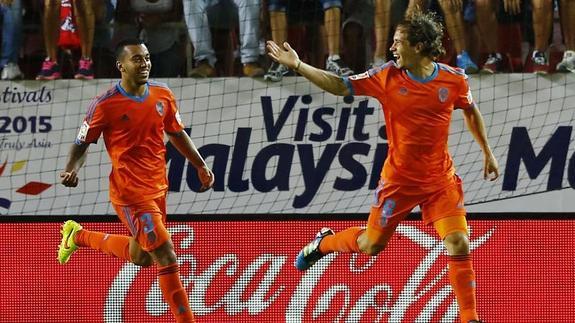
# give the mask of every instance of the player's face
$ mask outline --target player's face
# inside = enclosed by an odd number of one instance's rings
[[[145,45],[129,45],[124,48],[124,54],[121,59],[120,64],[120,70],[124,76],[138,84],[145,84],[148,79],[151,66],[150,55]]]
[[[394,35],[393,39],[393,43],[390,49],[396,61],[397,67],[409,69],[412,68],[417,64],[419,56],[415,46],[411,45],[407,38],[407,34],[401,29],[397,29]]]

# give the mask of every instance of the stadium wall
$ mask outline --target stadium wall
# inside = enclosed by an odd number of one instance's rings
[[[277,84],[242,78],[190,79],[163,79],[173,91],[189,133],[216,173],[217,181],[213,190],[200,194],[193,193],[199,186],[193,170],[169,144],[167,165],[170,182],[168,213],[191,303],[199,319],[205,322],[335,322],[457,322],[457,310],[447,276],[444,250],[431,229],[416,221],[405,221],[386,251],[376,258],[331,254],[303,275],[291,265],[298,250],[323,225],[337,230],[364,223],[387,148],[383,120],[378,102],[365,97],[341,98],[327,94],[303,79],[294,77]],[[1,295],[0,322],[170,322],[169,311],[161,296],[153,269],[142,269],[90,251],[80,252],[65,266],[59,266],[55,258],[59,237],[59,221],[72,216],[90,229],[126,234],[108,202],[107,179],[110,166],[102,141],[92,147],[78,189],[67,189],[56,183],[90,99],[115,84],[116,80],[75,81],[63,80],[51,82],[0,82],[0,258]],[[495,183],[482,180],[482,153],[464,127],[461,112],[454,112],[449,147],[464,183],[466,207],[471,214],[471,240],[478,280],[479,310],[487,322],[571,322],[575,314],[575,254],[571,245],[575,238],[575,150],[573,128],[575,117],[575,76],[558,74],[545,77],[520,74],[471,77],[470,86],[484,116],[491,144],[503,176]]]

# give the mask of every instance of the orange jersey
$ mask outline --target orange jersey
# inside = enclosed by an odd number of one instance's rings
[[[152,200],[164,195],[168,187],[166,172],[164,131],[172,133],[180,132],[183,128],[173,94],[165,84],[149,81],[146,86],[146,93],[141,97],[132,96],[125,92],[119,83],[92,101],[88,109],[86,116],[76,139],[76,144],[87,143],[95,143],[102,133],[112,164],[112,170],[110,176],[110,199],[114,204],[123,205],[129,205],[148,200]]]
[[[474,106],[466,75],[461,69],[434,62],[435,71],[425,80],[418,79],[404,69],[399,69],[393,61],[380,67],[343,79],[353,95],[363,95],[375,97],[380,103],[384,112],[389,149],[387,158],[382,169],[381,176],[384,182],[418,187],[424,190],[434,190],[450,184],[455,172],[452,159],[448,150],[448,137],[452,112],[456,108],[466,109]]]

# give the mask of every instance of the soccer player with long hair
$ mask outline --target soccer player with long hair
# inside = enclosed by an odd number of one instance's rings
[[[287,42],[280,46],[272,41],[267,42],[268,55],[274,60],[291,68],[324,90],[335,95],[363,95],[375,97],[381,104],[384,113],[389,149],[366,227],[352,227],[337,233],[325,227],[316,235],[315,239],[303,248],[296,258],[295,265],[300,272],[306,270],[327,254],[334,252],[348,252],[376,255],[385,248],[399,223],[417,206],[421,206],[423,221],[427,224],[433,225],[445,245],[448,255],[448,275],[458,303],[461,321],[466,323],[479,322],[476,306],[475,274],[472,264],[461,180],[455,173],[453,162],[448,150],[448,138],[451,115],[455,109],[461,109],[468,128],[482,149],[484,157],[484,178],[494,180],[499,176],[498,165],[487,140],[482,116],[473,100],[464,70],[435,62],[444,52],[441,43],[444,30],[433,14],[416,11],[397,26],[391,48],[395,60],[361,74],[345,77],[340,77],[302,62]]]

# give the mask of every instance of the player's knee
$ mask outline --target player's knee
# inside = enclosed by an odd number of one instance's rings
[[[154,250],[150,252],[153,257],[155,262],[162,266],[165,266],[173,264],[177,262],[177,258],[171,241],[168,241],[162,245]]]
[[[370,256],[375,256],[385,249],[386,245],[387,244],[376,244],[372,243],[368,240],[362,240],[364,241],[359,240],[358,243],[359,248],[361,251],[363,253]]]
[[[155,263],[150,255],[144,255],[137,258],[138,259],[133,259],[132,263],[133,262],[136,265],[143,267],[149,267],[153,265]]]
[[[466,233],[461,231],[456,231],[447,235],[444,240],[444,244],[447,250],[449,255],[462,255],[469,254],[470,251],[469,246],[469,241],[468,237]]]

